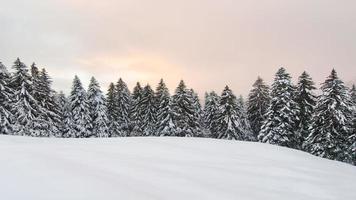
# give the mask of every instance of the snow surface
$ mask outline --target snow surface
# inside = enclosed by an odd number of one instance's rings
[[[148,199],[163,200],[207,200],[211,199],[218,200],[238,199],[249,200],[264,199],[279,200],[310,200],[333,199],[352,200],[356,199],[356,167],[339,162],[327,160],[298,151],[266,144],[221,140],[192,138],[148,137],[135,138],[79,139],[36,138],[9,136],[0,136],[0,200],[64,200],[68,199],[83,200],[95,200],[99,199],[112,200]]]

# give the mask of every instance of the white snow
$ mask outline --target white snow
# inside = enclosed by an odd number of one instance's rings
[[[179,200],[226,200],[230,199],[253,200],[259,199],[268,200],[330,200],[334,199],[347,200],[356,200],[356,167],[343,163],[320,158],[298,151],[266,144],[209,139],[160,137],[128,138],[57,139],[53,138],[36,138],[9,136],[0,136],[0,200],[65,200],[69,199],[78,200],[128,200],[132,199]]]

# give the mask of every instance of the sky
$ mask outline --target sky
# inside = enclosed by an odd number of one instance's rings
[[[18,56],[28,65],[35,61],[38,67],[45,67],[53,79],[53,88],[69,93],[74,75],[78,75],[86,87],[91,76],[95,76],[105,91],[110,82],[116,82],[121,76],[131,89],[138,80],[143,84],[149,83],[155,88],[160,78],[164,79],[172,93],[180,80],[184,79],[188,87],[194,88],[201,96],[206,91],[214,90],[220,93],[225,85],[229,85],[235,93],[246,96],[257,76],[261,76],[270,84],[277,69],[284,66],[293,77],[294,82],[305,69],[311,75],[319,87],[334,67],[341,78],[348,83],[356,82],[356,0],[191,0],[21,0],[0,0],[0,61],[10,68]]]

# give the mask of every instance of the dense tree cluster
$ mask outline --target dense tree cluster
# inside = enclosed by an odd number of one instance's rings
[[[38,69],[35,63],[28,67],[18,59],[14,62],[11,72],[0,62],[0,134],[11,135],[21,135],[39,137],[52,137],[75,138],[100,137],[153,136],[204,137],[235,140],[257,141],[307,151],[315,155],[330,159],[356,164],[356,87],[349,88],[339,79],[334,69],[321,87],[321,94],[317,96],[312,78],[304,71],[294,86],[291,77],[284,68],[280,68],[277,72],[273,83],[270,88],[259,76],[254,84],[246,102],[242,96],[237,97],[227,85],[219,96],[214,90],[205,94],[204,106],[202,106],[197,93],[192,89],[188,88],[182,79],[172,96],[162,78],[155,90],[149,85],[142,87],[140,83],[136,84],[131,93],[125,82],[120,78],[115,84],[111,83],[105,96],[96,79],[92,76],[88,89],[84,88],[79,78],[75,75],[71,91],[67,98],[62,92],[56,93],[51,86],[52,80],[45,69]]]

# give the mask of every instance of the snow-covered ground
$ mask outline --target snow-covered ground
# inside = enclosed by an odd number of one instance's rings
[[[319,200],[323,199],[356,200],[356,167],[339,162],[323,159],[298,151],[265,144],[222,140],[191,138],[158,138],[148,137],[142,138],[74,139],[34,138],[22,137],[0,136],[0,200],[64,200],[68,199],[79,200],[128,200],[133,199],[186,200],[190,199],[197,200],[221,200],[230,199],[253,200],[257,199],[286,200]]]

